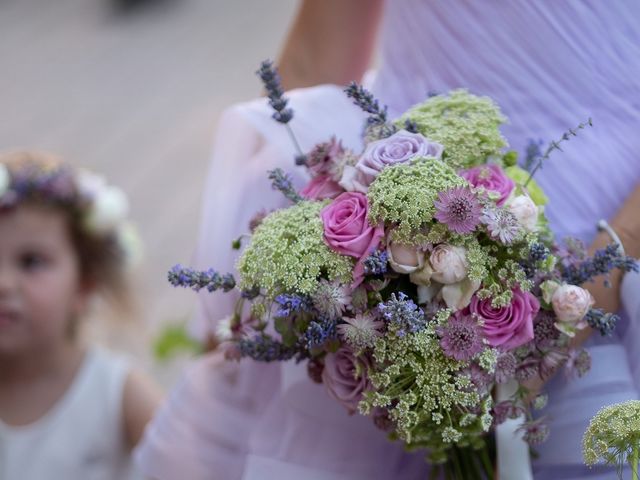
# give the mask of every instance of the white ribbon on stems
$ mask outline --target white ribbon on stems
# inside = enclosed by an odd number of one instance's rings
[[[523,432],[518,430],[523,424],[525,420],[524,414],[514,419],[508,419],[496,428],[497,461],[498,467],[498,480],[533,480],[532,468],[529,453],[529,446],[522,438]],[[514,380],[510,380],[509,382],[497,385],[496,398],[497,402],[504,401],[510,399],[517,390],[519,384]]]

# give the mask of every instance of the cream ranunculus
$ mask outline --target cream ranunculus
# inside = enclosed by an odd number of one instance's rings
[[[537,206],[529,196],[525,195],[518,195],[507,201],[507,208],[516,218],[519,224],[526,230],[530,232],[533,232],[537,230],[539,211]]]
[[[10,176],[7,168],[2,164],[0,164],[0,196],[4,195],[8,189],[10,184]]]
[[[448,307],[454,311],[462,310],[468,306],[474,293],[480,288],[480,282],[476,280],[472,280],[467,277],[463,280],[454,284],[444,285],[441,291],[442,297]]]
[[[387,251],[391,268],[396,272],[404,274],[411,274],[423,268],[425,261],[425,254],[419,247],[398,243],[393,241],[389,241],[387,247]]]
[[[462,247],[445,244],[440,244],[435,247],[430,256],[429,262],[433,271],[431,279],[443,284],[453,284],[462,281],[467,277],[468,269],[468,265],[466,257],[466,249]]]
[[[582,326],[580,323],[595,302],[590,292],[578,286],[565,284],[557,288],[552,297],[552,305],[559,322],[580,328]]]

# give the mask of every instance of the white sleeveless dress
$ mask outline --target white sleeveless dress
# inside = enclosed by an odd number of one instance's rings
[[[597,219],[610,217],[640,180],[640,23],[640,0],[564,1],[388,0],[384,19],[381,67],[372,85],[375,93],[394,115],[423,99],[429,91],[442,92],[459,86],[494,97],[511,121],[503,133],[521,153],[530,137],[552,140],[591,115],[596,127],[583,132],[543,168],[538,178],[552,201],[547,213],[558,236],[574,235],[588,242],[594,235]],[[317,385],[308,380],[304,367],[292,363],[264,364],[248,361],[228,363],[214,353],[194,363],[153,422],[136,456],[146,475],[156,479],[231,480],[408,480],[429,478],[422,455],[405,453],[401,445],[392,443],[365,418],[349,415]],[[256,211],[284,206],[280,193],[271,191],[265,171],[278,166],[294,173],[298,187],[304,183],[304,173],[292,166],[294,152],[284,128],[274,121],[264,99],[231,107],[221,118],[208,177],[195,267],[234,272],[235,253],[230,248],[231,241],[247,231],[248,221]],[[592,372],[572,383],[558,377],[550,387],[551,436],[534,465],[535,479],[617,479],[613,469],[584,468],[580,450],[581,438],[590,418],[604,405],[637,397],[640,384],[640,317],[626,318],[614,338],[591,340]],[[335,134],[352,147],[358,147],[364,118],[337,87],[322,86],[288,92],[296,116],[291,124],[305,150]],[[196,323],[200,329],[215,329],[215,323],[233,311],[234,296],[202,293]],[[625,281],[625,290],[638,288],[638,281]],[[627,306],[637,312],[637,293]]]
[[[0,422],[0,480],[127,480],[142,479],[140,475],[135,473],[125,442],[122,415],[122,402],[123,390],[129,367],[125,360],[99,348],[95,348],[87,352],[81,367],[69,389],[52,409],[43,417],[31,425],[12,427]]]

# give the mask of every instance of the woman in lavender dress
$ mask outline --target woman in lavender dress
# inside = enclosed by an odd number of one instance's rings
[[[548,162],[536,177],[551,199],[547,214],[557,236],[576,236],[596,248],[611,242],[606,233],[596,234],[595,223],[607,217],[631,255],[640,256],[640,86],[640,30],[640,3],[634,0],[565,2],[498,2],[402,0],[309,1],[304,2],[287,42],[280,66],[286,87],[305,87],[320,83],[343,84],[362,75],[372,48],[377,22],[383,8],[381,66],[372,82],[372,89],[394,116],[425,97],[427,92],[442,92],[459,86],[495,99],[512,122],[502,129],[512,148],[522,152],[531,137],[551,140],[590,116],[595,126],[566,144],[564,151]],[[427,470],[420,455],[405,454],[399,444],[392,444],[364,418],[348,415],[321,387],[307,380],[305,368],[291,364],[225,363],[218,352],[194,363],[148,431],[137,458],[149,477],[158,479],[333,480],[425,479]],[[551,400],[545,413],[551,418],[551,438],[538,449],[540,455],[534,465],[535,479],[616,479],[614,470],[583,468],[580,445],[588,420],[601,406],[638,397],[640,383],[640,318],[637,313],[638,283],[613,276],[611,290],[597,284],[589,286],[601,308],[619,310],[621,291],[635,299],[635,318],[625,315],[613,337],[604,339],[595,334],[585,339],[593,360],[593,370],[581,379],[568,381],[559,375],[547,385]],[[243,232],[256,209],[282,206],[276,193],[271,192],[263,172],[276,166],[290,169],[293,152],[285,132],[271,120],[265,101],[259,100],[230,108],[222,118],[208,179],[197,266],[233,270],[229,242]],[[347,146],[358,147],[363,117],[335,86],[326,85],[289,92],[296,118],[292,124],[304,149],[335,134],[345,139]],[[231,311],[233,298],[207,294],[200,301],[199,323],[210,330]]]

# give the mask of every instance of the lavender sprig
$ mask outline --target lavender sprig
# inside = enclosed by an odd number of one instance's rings
[[[297,152],[295,159],[296,165],[304,165],[306,158],[289,124],[294,115],[293,109],[287,107],[288,101],[281,86],[281,79],[276,69],[270,60],[266,60],[261,63],[259,70],[255,73],[261,78],[269,99],[269,103],[275,111],[273,117],[276,121],[283,124],[286,128]]]
[[[525,170],[530,171],[533,167],[536,159],[542,156],[541,148],[542,140],[537,140],[529,139],[525,152],[524,167]]]
[[[544,161],[548,159],[551,153],[556,150],[562,151],[562,148],[560,146],[561,143],[569,140],[573,136],[577,136],[577,131],[585,128],[588,126],[593,126],[591,117],[589,118],[586,123],[581,123],[574,129],[570,129],[564,133],[560,139],[556,141],[555,140],[550,143],[545,152],[540,158],[539,156],[537,163],[531,172],[527,180],[524,185],[525,188],[532,179],[535,174],[539,169]]]
[[[321,318],[310,322],[306,332],[303,336],[303,339],[306,343],[306,347],[310,350],[322,347],[327,341],[338,339],[337,324],[336,320],[324,319]]]
[[[280,294],[275,299],[275,303],[277,303],[279,307],[275,315],[277,317],[289,317],[292,313],[303,312],[309,312],[313,310],[312,302],[310,298],[307,296],[292,294]]]
[[[423,329],[426,325],[426,318],[424,313],[404,292],[399,292],[398,294],[392,293],[389,299],[385,302],[380,303],[377,308],[385,321],[390,325],[395,326],[395,332],[398,337],[402,337],[409,333],[415,333]]]
[[[175,265],[168,273],[168,281],[175,287],[179,287],[192,288],[195,292],[205,288],[209,293],[221,289],[226,293],[236,287],[236,282],[232,274],[221,275],[213,269],[205,271],[200,271],[179,265]]]
[[[579,262],[559,265],[563,281],[570,284],[579,285],[592,280],[599,275],[604,275],[615,269],[619,269],[626,272],[637,272],[639,268],[635,259],[622,254],[617,244],[611,244],[603,249],[597,250],[592,257]]]
[[[388,254],[386,250],[376,250],[368,257],[363,262],[365,274],[370,275],[379,275],[383,274],[387,272]]]
[[[287,347],[282,343],[265,334],[259,334],[251,338],[246,338],[242,339],[237,343],[242,357],[249,357],[257,361],[268,362],[289,360],[299,353],[297,347]]]
[[[268,176],[272,183],[272,188],[278,190],[288,199],[294,203],[297,203],[303,200],[303,199],[297,192],[293,186],[290,176],[284,173],[283,169],[277,168],[268,172]]]
[[[606,313],[601,309],[593,308],[588,311],[585,317],[586,322],[594,329],[599,331],[602,336],[610,336],[614,330],[617,323],[620,318],[617,314],[610,313]]]
[[[353,99],[354,103],[364,111],[371,114],[368,120],[369,125],[379,125],[387,123],[387,107],[381,108],[378,102],[369,91],[355,82],[352,82],[344,91],[346,92],[347,96]]]

